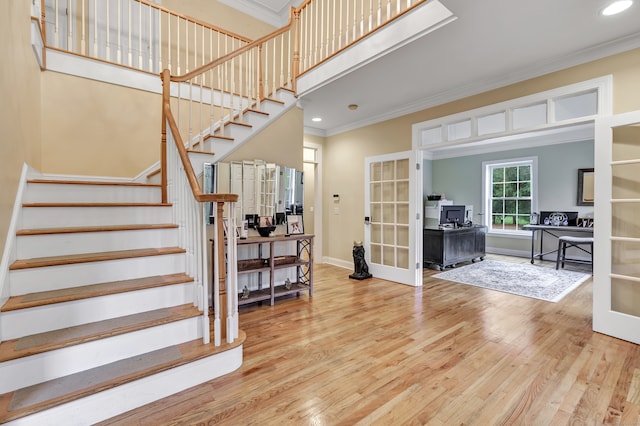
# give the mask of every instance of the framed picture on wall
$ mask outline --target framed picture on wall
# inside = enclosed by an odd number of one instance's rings
[[[287,234],[303,234],[304,232],[303,219],[303,215],[287,215],[287,219],[286,223],[287,227]]]

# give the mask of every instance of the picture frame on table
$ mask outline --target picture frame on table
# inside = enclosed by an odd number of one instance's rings
[[[273,217],[269,216],[259,216],[258,222],[258,226],[261,227],[269,227],[273,226]]]
[[[303,216],[301,215],[291,214],[293,215],[287,215],[286,220],[287,234],[291,235],[298,234],[304,234]]]

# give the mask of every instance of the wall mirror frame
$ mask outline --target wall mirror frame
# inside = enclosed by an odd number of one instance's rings
[[[577,206],[594,206],[594,168],[583,168],[578,170],[577,200]]]
[[[286,215],[303,213],[303,172],[295,169],[257,159],[247,160],[218,163],[216,168],[217,176],[217,191],[235,193],[239,195],[239,199],[236,205],[236,222],[239,226],[244,219],[253,222],[257,217],[264,216],[272,217],[275,225],[285,225]]]

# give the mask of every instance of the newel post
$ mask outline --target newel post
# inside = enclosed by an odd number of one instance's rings
[[[227,318],[228,314],[227,303],[227,297],[231,297],[227,293],[227,289],[226,285],[227,277],[225,257],[225,243],[223,223],[224,211],[224,202],[217,202],[216,225],[217,229],[218,241],[217,248],[218,252],[217,260],[219,291],[219,315],[215,316],[220,318],[221,334],[222,341],[226,341],[228,332],[227,325]]]
[[[165,69],[161,75],[163,87],[162,98],[162,111],[161,118],[162,116],[161,129],[161,153],[160,158],[161,180],[161,191],[162,203],[167,203],[168,196],[167,195],[167,162],[166,131],[167,119],[165,109],[170,103],[170,73],[168,69]]]

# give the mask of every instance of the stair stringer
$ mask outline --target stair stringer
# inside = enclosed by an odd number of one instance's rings
[[[233,143],[219,142],[214,142],[207,146],[207,151],[215,153],[212,157],[212,162],[218,162],[223,160],[236,150],[248,142],[278,119],[296,105],[297,99],[294,93],[286,89],[278,89],[275,100],[266,99],[261,101],[259,111],[269,114],[268,120],[256,120],[255,124],[251,124],[251,131],[240,139],[234,139]],[[246,114],[242,121],[246,123],[251,119]],[[217,129],[213,134],[218,134]]]

